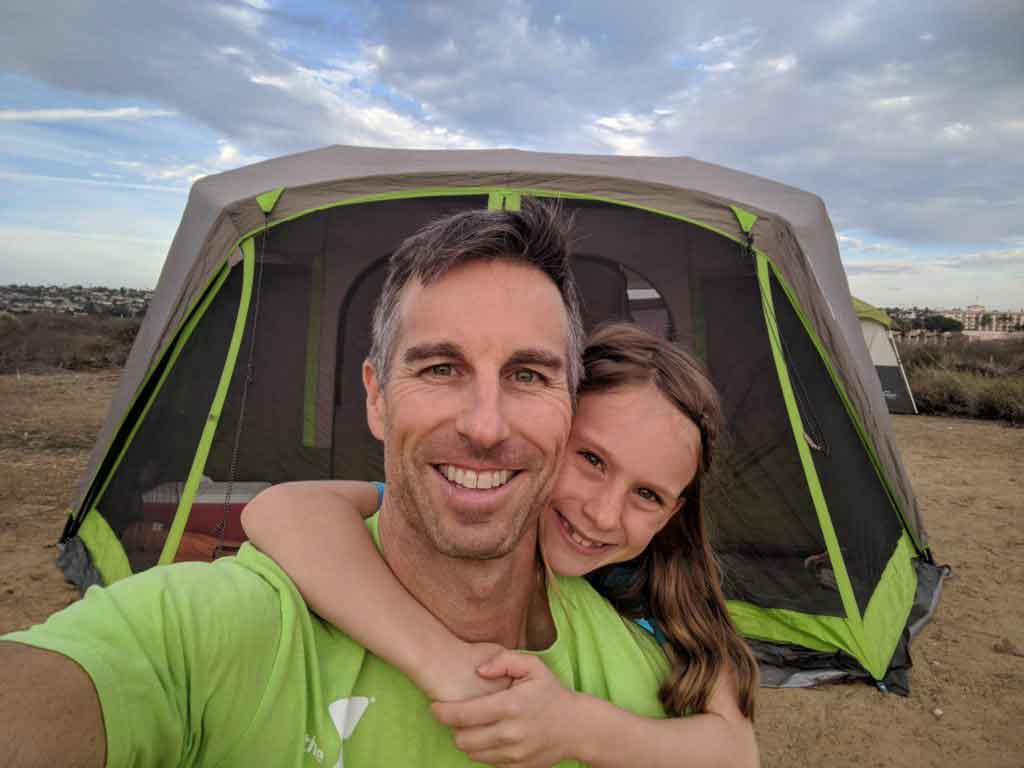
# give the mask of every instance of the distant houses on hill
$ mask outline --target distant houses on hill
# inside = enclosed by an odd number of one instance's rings
[[[0,287],[0,311],[15,314],[46,313],[73,315],[96,315],[131,318],[145,315],[153,291],[125,288],[116,288],[72,286],[43,286],[7,285]]]
[[[1024,335],[1024,310],[1005,312],[989,309],[981,305],[969,305],[964,309],[898,308],[885,308],[893,322],[892,332],[896,337],[908,342],[929,343],[939,342],[955,337],[971,340],[995,340]]]

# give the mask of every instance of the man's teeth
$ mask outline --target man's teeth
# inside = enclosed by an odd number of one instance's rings
[[[595,541],[582,536],[567,519],[563,517],[571,539],[580,546],[590,549],[599,549],[607,545],[601,542]]]
[[[454,484],[470,489],[478,489],[485,490],[499,487],[508,482],[513,473],[509,470],[478,471],[456,467],[452,465],[441,465],[440,469],[447,479]]]

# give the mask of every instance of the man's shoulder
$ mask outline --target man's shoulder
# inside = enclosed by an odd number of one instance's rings
[[[669,666],[663,651],[651,635],[620,615],[585,579],[576,577],[557,577],[548,594],[558,633],[557,643],[541,656],[566,685],[605,699],[638,714],[656,717],[664,716],[657,694]]]

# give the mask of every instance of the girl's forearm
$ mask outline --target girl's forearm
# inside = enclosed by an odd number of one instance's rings
[[[597,768],[618,768],[641,765],[651,768],[710,768],[714,767],[757,768],[760,762],[752,724],[744,719],[729,719],[717,714],[702,714],[679,718],[655,719],[638,716],[605,701],[586,694],[577,694],[571,726],[573,735],[572,757]]]
[[[431,679],[431,673],[445,666],[437,660],[460,658],[464,645],[402,587],[378,551],[362,519],[364,510],[350,502],[353,484],[315,483],[287,483],[269,489],[249,503],[243,514],[243,525],[254,544],[277,562],[288,573],[311,608],[375,654],[401,670],[429,695],[436,695],[440,681]]]

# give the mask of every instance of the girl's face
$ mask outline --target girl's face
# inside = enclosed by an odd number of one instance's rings
[[[651,384],[628,386],[608,391],[584,394],[580,399],[566,452],[551,497],[540,519],[541,545],[546,562],[558,574],[581,575],[608,564],[632,559],[646,548],[651,539],[681,507],[680,495],[692,480],[698,467],[700,440],[698,427]]]

